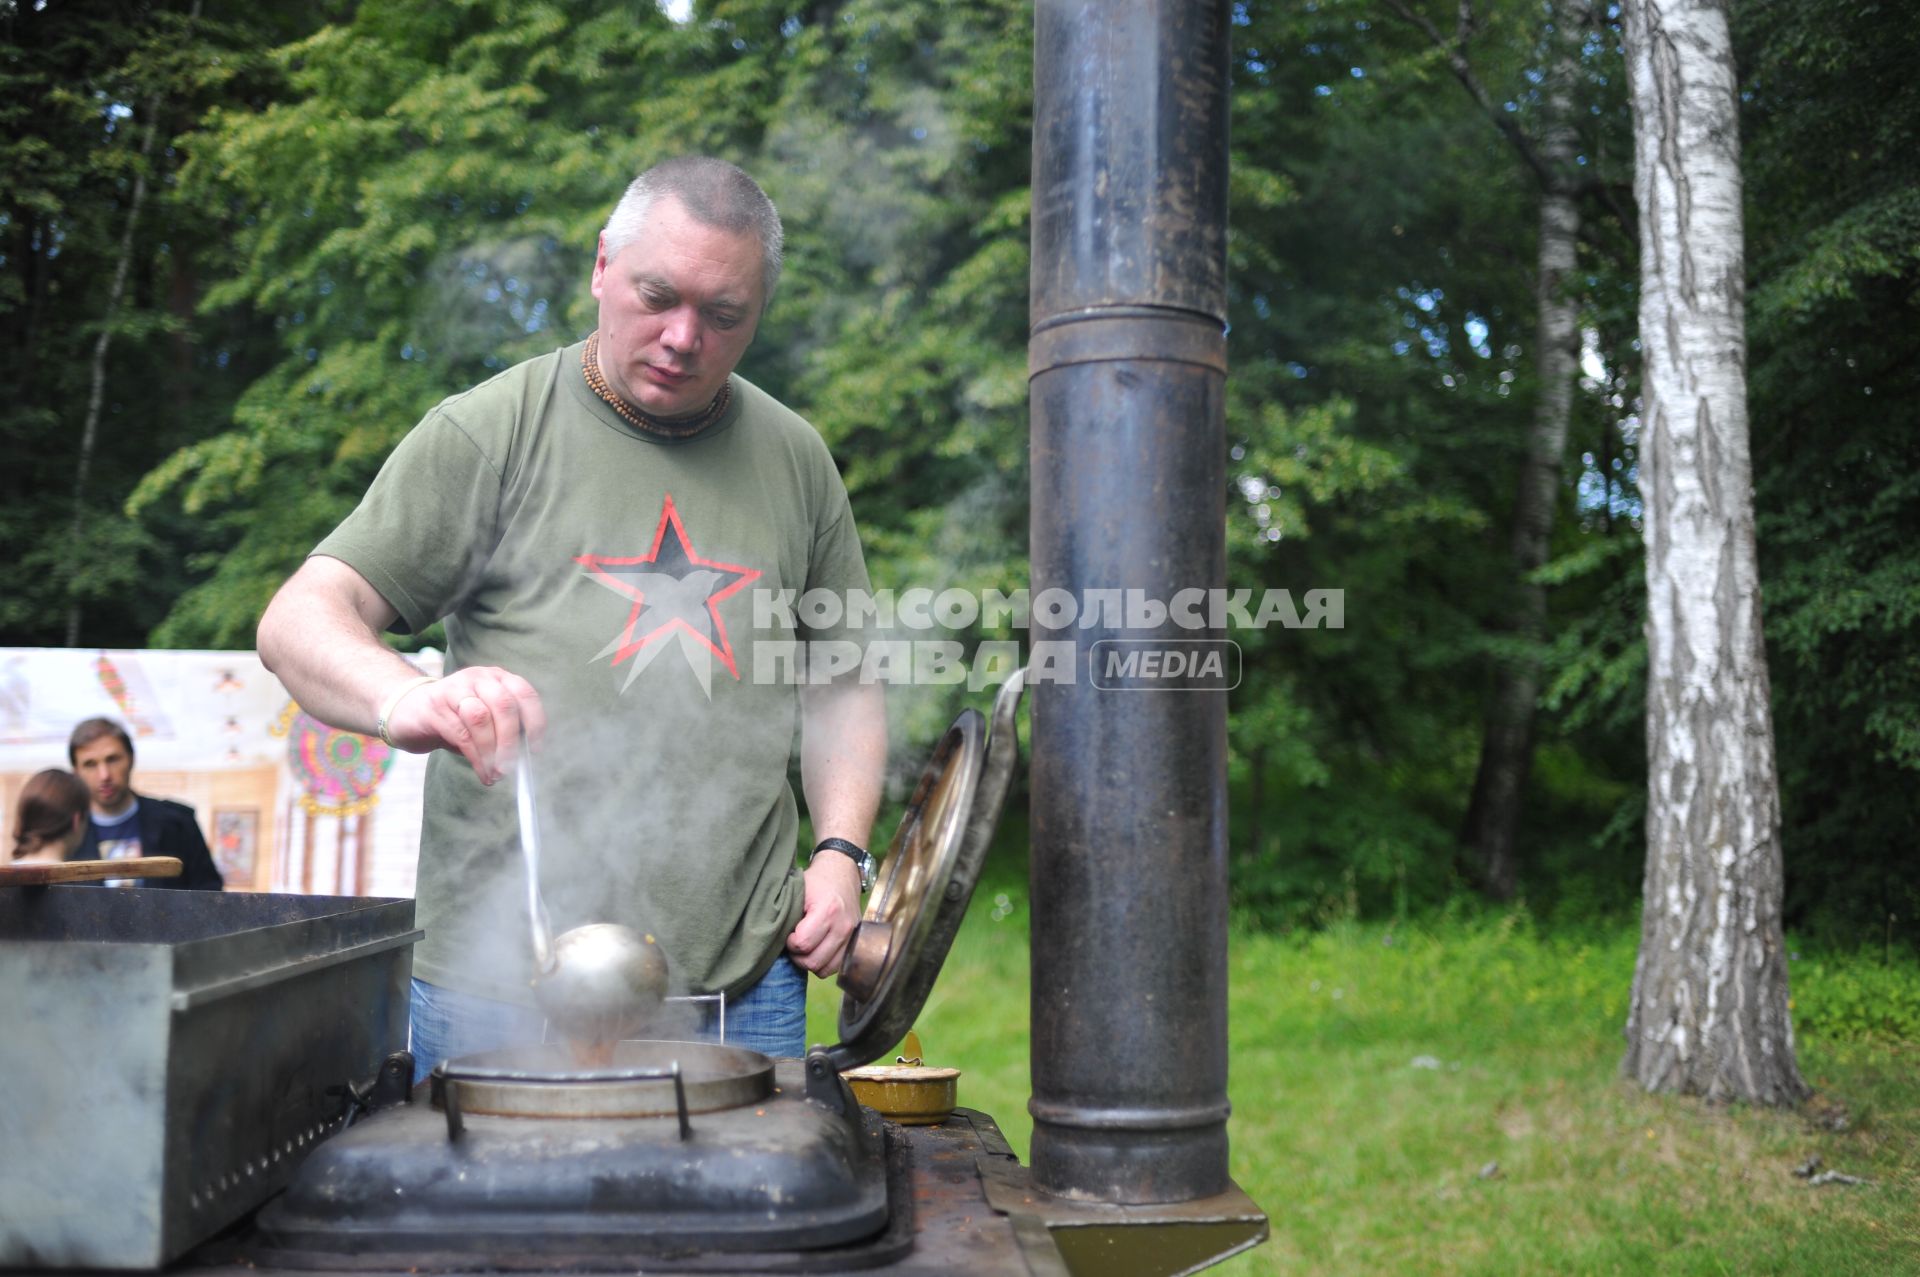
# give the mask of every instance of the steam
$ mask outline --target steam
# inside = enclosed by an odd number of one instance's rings
[[[670,960],[670,994],[707,985],[683,958],[728,936],[746,951],[780,950],[799,887],[778,871],[754,895],[760,863],[793,864],[797,813],[789,780],[799,744],[800,689],[751,687],[756,636],[737,606],[728,620],[742,678],[735,680],[714,662],[708,680],[671,640],[648,645],[651,663],[634,672],[570,643],[566,657],[536,646],[526,662],[501,661],[534,683],[547,714],[549,729],[533,760],[542,826],[542,889],[556,934],[589,922],[620,922],[659,939]],[[531,974],[523,864],[519,853],[512,777],[484,788],[459,756],[437,756],[436,801],[457,808],[454,837],[488,841],[465,849],[468,878],[453,887],[473,903],[472,926],[462,926],[464,970],[499,989],[527,989]],[[990,532],[1024,496],[1001,481],[983,480],[928,517],[927,555],[897,581],[876,581],[876,589],[1015,588],[1005,577],[1004,540]],[[889,841],[900,803],[959,703],[985,704],[992,694],[958,685],[889,685],[889,795],[872,838],[883,847]],[[515,581],[578,568],[550,546],[536,563],[509,549],[504,560],[475,565],[475,572]],[[862,631],[864,638],[901,641],[952,640],[970,648],[973,635],[941,630],[912,631],[896,626]],[[761,856],[736,874],[715,862],[720,849],[750,839]],[[590,623],[615,627],[619,607],[609,598],[607,612]],[[449,636],[459,643],[461,622],[453,621]]]
[[[564,645],[551,642],[524,611],[535,603],[494,597],[485,648],[476,651],[467,620],[448,620],[451,654],[468,661],[499,664],[528,679],[540,693],[549,728],[533,762],[542,826],[542,889],[555,934],[589,922],[619,922],[658,939],[669,958],[671,994],[738,980],[751,972],[701,964],[699,957],[727,943],[744,953],[778,951],[797,908],[798,889],[783,872],[793,863],[797,812],[786,781],[798,722],[798,688],[753,688],[749,659],[736,681],[716,662],[691,661],[670,635],[615,664],[573,635]],[[453,946],[444,958],[477,984],[523,1000],[531,990],[531,949],[512,775],[486,788],[459,755],[442,752],[432,762],[430,823],[447,853],[422,863],[422,884],[437,895],[464,903],[453,917],[428,920]],[[491,558],[477,551],[467,574],[472,585],[580,576],[567,548],[513,538]],[[570,625],[619,630],[624,603],[583,583],[570,589]],[[491,493],[470,513],[475,527],[490,529],[494,515]],[[730,621],[736,650],[752,640],[746,617]],[[721,861],[724,848],[753,847],[742,864]],[[459,862],[459,881],[451,881],[445,861]],[[500,499],[509,509],[520,496],[510,489]]]
[[[957,588],[977,594],[989,588],[1007,593],[1028,583],[1004,557],[1008,549],[1006,538],[995,531],[1022,517],[1028,496],[1024,484],[997,474],[979,480],[937,510],[927,512],[918,541],[925,551],[914,561],[898,564],[898,578],[874,581],[875,589],[892,589],[898,595],[917,588],[938,592]],[[974,691],[964,684],[891,684],[887,690],[889,730],[889,801],[903,802],[949,722],[964,704],[986,711],[993,689]],[[1020,630],[996,635],[939,628],[909,631],[897,625],[882,636],[893,641],[959,643],[971,670],[975,664],[979,639],[1024,639]],[[883,845],[891,833],[884,810],[874,840]]]
[[[788,227],[803,227],[834,245],[845,261],[862,271],[898,264],[917,265],[922,259],[910,239],[936,222],[940,207],[933,192],[937,178],[959,158],[959,135],[931,86],[915,85],[887,94],[889,110],[858,126],[850,126],[821,109],[801,109],[786,114],[769,133],[765,151],[778,187],[776,198]],[[880,284],[896,282],[881,275]]]
[[[424,299],[402,358],[430,359],[455,370],[503,370],[520,360],[575,339],[562,326],[572,299],[585,292],[593,258],[549,235],[526,235],[504,240],[475,242],[440,256],[426,273]]]

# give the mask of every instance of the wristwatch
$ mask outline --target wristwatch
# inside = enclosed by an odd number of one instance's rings
[[[867,893],[872,887],[876,870],[876,860],[867,850],[848,840],[835,837],[830,837],[820,841],[814,848],[810,861],[822,851],[828,850],[838,852],[851,858],[859,868],[862,894]]]

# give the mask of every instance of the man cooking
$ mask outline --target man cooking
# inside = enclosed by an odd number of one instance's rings
[[[309,713],[413,752],[430,752],[417,892],[424,937],[414,959],[413,1048],[420,1077],[441,1059],[537,1037],[512,765],[523,730],[534,743],[546,901],[556,932],[595,920],[624,923],[659,940],[680,991],[725,994],[727,1040],[776,1055],[803,1051],[805,974],[835,971],[858,915],[885,758],[884,704],[877,686],[794,686],[754,661],[755,644],[852,636],[756,615],[755,590],[864,590],[869,582],[844,487],[820,436],[805,422],[735,372],[778,281],[783,236],[775,207],[746,173],[713,158],[689,157],[663,162],[631,183],[603,229],[590,281],[600,326],[586,341],[528,361],[438,405],[396,448],[360,504],[277,594],[259,625],[259,653]],[[424,679],[378,637],[391,626],[414,632],[445,619],[449,674]],[[798,813],[786,771],[798,720],[802,779],[818,844],[803,874],[793,865]]]

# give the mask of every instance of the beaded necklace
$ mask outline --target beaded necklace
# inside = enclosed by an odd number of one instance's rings
[[[731,395],[730,378],[724,382],[712,403],[703,411],[686,417],[664,418],[647,413],[628,403],[610,387],[601,371],[598,356],[598,330],[587,339],[582,358],[582,367],[586,384],[627,423],[644,432],[674,439],[686,439],[698,434],[721,419],[729,407]]]

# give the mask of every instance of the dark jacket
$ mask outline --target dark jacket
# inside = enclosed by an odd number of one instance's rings
[[[172,878],[150,878],[136,880],[138,886],[151,887],[220,890],[223,886],[223,878],[214,861],[191,808],[179,803],[135,794],[139,807],[136,817],[144,856],[169,856],[179,858],[183,864],[182,875]],[[99,856],[97,828],[90,819],[82,842],[70,860],[98,860]]]

